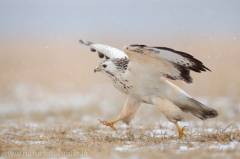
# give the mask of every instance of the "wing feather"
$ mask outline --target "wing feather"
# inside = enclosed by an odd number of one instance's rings
[[[131,64],[135,65],[139,70],[141,67],[142,72],[146,73],[150,73],[150,74],[155,76],[155,77],[159,76],[163,76],[169,79],[176,80],[181,80],[187,83],[191,83],[194,81],[190,75],[190,71],[194,71],[199,73],[203,71],[211,70],[204,66],[202,62],[196,59],[191,55],[183,52],[164,47],[149,47],[145,45],[140,45],[136,44],[127,46],[125,46],[123,51],[117,49],[110,46],[88,42],[85,43],[81,40],[78,41],[84,45],[90,46],[91,51],[95,52],[97,51],[100,58],[106,57],[106,59],[112,58],[129,59]]]
[[[100,44],[96,44],[92,42],[88,42],[88,40],[85,44],[82,40],[79,40],[79,42],[80,44],[90,46],[90,50],[94,52],[96,52],[97,51],[100,58],[104,58],[105,55],[106,59],[113,58],[126,58],[124,57],[128,58],[126,54],[122,51],[113,47],[106,45]]]
[[[191,55],[183,52],[177,51],[174,50],[169,48],[163,47],[149,47],[145,45],[139,45],[135,44],[133,45],[125,46],[123,51],[127,54],[131,62],[134,62],[147,67],[151,70],[157,70],[165,77],[169,79],[176,80],[181,80],[187,83],[192,83],[193,81],[192,77],[190,75],[190,71],[194,71],[199,73],[202,71],[209,71],[211,70],[204,66],[202,62],[196,59]]]

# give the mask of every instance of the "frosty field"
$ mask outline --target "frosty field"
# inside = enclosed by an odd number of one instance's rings
[[[144,128],[138,125],[134,127],[127,128],[118,126],[118,134],[112,133],[109,129],[103,128],[95,124],[91,125],[80,124],[74,121],[68,121],[63,124],[31,123],[27,125],[18,123],[10,123],[2,127],[1,128],[1,156],[16,157],[76,157],[95,158],[99,157],[106,158],[119,158],[123,157],[132,158],[155,158],[160,156],[170,158],[174,158],[178,156],[180,158],[190,158],[197,157],[212,158],[239,157],[240,137],[240,132],[236,123],[227,128],[215,125],[213,128],[190,128],[187,132],[188,137],[178,141],[176,134],[177,131],[170,127],[165,127],[160,124],[152,125]]]
[[[82,96],[79,94],[63,95],[65,94],[50,94],[38,89],[38,93],[41,92],[38,101],[24,101],[24,94],[20,95],[18,104],[12,104],[1,111],[0,143],[1,157],[63,157],[104,158],[154,158],[158,157],[175,158],[228,158],[226,157],[237,158],[240,156],[240,124],[238,118],[240,101],[235,100],[235,102],[226,97],[216,98],[200,97],[197,99],[218,110],[219,118],[208,120],[204,122],[188,114],[185,122],[180,122],[180,127],[187,126],[186,131],[187,137],[179,141],[177,131],[174,125],[166,120],[164,116],[153,106],[149,105],[143,105],[132,124],[128,126],[120,122],[115,125],[117,129],[117,134],[108,127],[101,125],[97,119],[110,121],[116,118],[121,109],[121,105],[124,101],[117,102],[117,96],[112,99],[107,99],[107,95],[102,97],[103,102],[98,103],[89,96]],[[24,89],[25,86],[19,84],[18,89]],[[57,103],[58,107],[54,107],[53,103]],[[30,105],[35,105],[33,110]],[[114,103],[117,107],[111,107]],[[42,102],[46,101],[45,106]]]

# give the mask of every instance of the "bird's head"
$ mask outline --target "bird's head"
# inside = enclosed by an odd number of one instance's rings
[[[109,59],[102,62],[94,69],[94,73],[99,72],[101,72],[108,75],[112,75],[111,76],[116,74],[125,73],[126,69],[127,70],[129,62],[129,59],[127,58],[111,58],[113,59]]]
[[[105,73],[106,72],[116,72],[117,70],[116,66],[115,65],[112,61],[113,60],[108,59],[110,60],[106,60],[102,62],[94,69],[94,73],[99,72]]]

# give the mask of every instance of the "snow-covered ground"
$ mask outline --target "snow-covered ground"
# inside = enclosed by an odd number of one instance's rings
[[[122,154],[128,153],[135,154],[138,158],[142,156],[138,153],[146,154],[150,153],[157,154],[161,153],[163,155],[169,153],[181,155],[186,154],[195,153],[201,156],[200,152],[204,152],[217,158],[221,156],[225,157],[229,155],[229,152],[236,154],[240,149],[240,134],[239,125],[240,101],[234,100],[234,103],[230,98],[224,97],[211,98],[207,97],[198,97],[197,99],[203,103],[212,107],[218,110],[219,114],[218,118],[202,121],[186,113],[186,120],[179,123],[180,127],[186,126],[186,131],[187,136],[181,140],[178,139],[178,133],[174,124],[168,122],[164,116],[160,113],[156,107],[149,105],[143,105],[133,122],[128,126],[120,122],[114,126],[118,129],[117,133],[113,132],[110,128],[100,124],[98,119],[110,121],[115,119],[118,115],[124,103],[125,99],[121,97],[121,101],[114,95],[109,99],[109,94],[97,96],[100,92],[90,93],[81,93],[77,92],[69,94],[55,93],[51,93],[37,86],[32,87],[27,89],[27,85],[18,85],[15,89],[14,101],[0,103],[1,111],[0,110],[1,123],[0,132],[2,147],[1,151],[24,151],[28,150],[37,151],[50,151],[48,150],[65,151],[76,150],[79,146],[91,155],[96,156],[97,151],[110,152],[109,159],[119,153]],[[103,89],[106,86],[102,85]]]

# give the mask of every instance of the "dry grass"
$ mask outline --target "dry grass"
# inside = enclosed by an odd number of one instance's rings
[[[240,135],[239,122],[235,121],[227,125],[223,123],[210,123],[206,126],[188,126],[186,131],[187,137],[182,140],[178,140],[178,135],[175,127],[171,124],[158,122],[147,125],[135,125],[128,127],[117,124],[118,133],[113,132],[110,128],[103,126],[97,123],[82,122],[77,119],[70,118],[75,113],[70,111],[68,112],[48,113],[41,117],[40,113],[33,113],[26,118],[23,114],[8,115],[1,119],[0,135],[1,139],[0,150],[2,155],[6,152],[20,152],[27,157],[50,157],[48,154],[58,152],[57,156],[78,157],[101,158],[120,158],[124,157],[129,158],[152,158],[161,157],[172,158],[176,157],[181,158],[191,158],[195,157],[206,158],[215,158],[231,156],[236,158],[240,156],[239,148],[240,144]],[[48,120],[53,117],[56,120]]]

